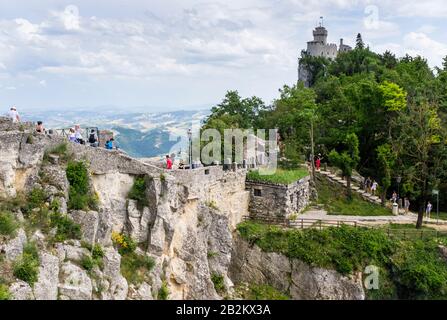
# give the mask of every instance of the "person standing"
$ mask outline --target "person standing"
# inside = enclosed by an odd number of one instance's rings
[[[404,199],[404,204],[405,214],[407,215],[409,213],[410,203],[409,199],[406,196]]]
[[[396,191],[394,191],[392,195],[391,201],[394,203],[396,203],[398,199],[398,197]]]
[[[431,215],[432,205],[430,201],[428,201],[426,209],[426,218],[430,219],[431,217]]]
[[[12,106],[7,114],[7,117],[11,119],[13,123],[17,123],[20,122],[20,116],[15,106]]]
[[[375,195],[378,185],[378,183],[374,180],[371,186],[371,191],[372,195]]]
[[[371,180],[369,176],[366,180],[366,191],[369,193],[371,193]]]
[[[171,170],[172,168],[172,160],[169,155],[166,155],[166,169]]]
[[[317,157],[315,164],[316,164],[316,170],[319,171],[320,171],[321,161],[320,157]]]

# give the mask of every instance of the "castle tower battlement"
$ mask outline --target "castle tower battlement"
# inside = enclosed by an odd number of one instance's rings
[[[327,43],[328,31],[323,25],[321,16],[321,21],[319,25],[313,31],[313,40],[307,42],[306,54],[313,57],[322,57],[333,60],[336,59],[339,53],[351,51],[352,49],[351,47],[343,43],[343,39],[340,39],[340,45],[338,48],[336,43]],[[301,59],[299,59],[298,76],[299,81],[303,81],[306,87],[310,86],[311,81],[310,77],[310,73],[305,66],[301,64]]]

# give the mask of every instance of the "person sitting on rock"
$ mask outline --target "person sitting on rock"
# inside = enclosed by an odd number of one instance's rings
[[[42,121],[38,121],[36,127],[36,132],[40,134],[44,134],[45,133],[45,129],[44,128],[43,123]]]
[[[90,146],[95,147],[99,146],[98,145],[98,138],[96,133],[94,129],[92,129],[90,133],[88,142],[90,143]]]
[[[69,131],[69,135],[68,137],[70,142],[78,143],[77,139],[76,138],[75,130],[72,128],[70,128]]]
[[[109,139],[106,143],[105,146],[105,148],[108,150],[113,150],[113,144],[114,138]]]

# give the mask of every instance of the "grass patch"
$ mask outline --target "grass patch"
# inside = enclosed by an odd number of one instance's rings
[[[291,229],[285,229],[275,226],[270,226],[252,222],[244,222],[238,225],[238,230],[241,236],[248,241],[259,246],[263,251],[281,253],[288,257],[298,259],[312,266],[334,269],[343,274],[349,274],[355,271],[363,271],[366,266],[373,265],[379,267],[380,274],[379,290],[367,290],[367,299],[447,299],[447,265],[439,250],[437,241],[433,239],[393,239],[388,237],[384,229],[370,229],[345,226],[320,230],[310,229],[301,230]]]
[[[76,223],[71,219],[67,216],[59,213],[52,213],[50,216],[50,228],[58,228],[54,237],[54,241],[58,242],[62,242],[68,239],[81,239],[81,229],[80,225]]]
[[[257,170],[253,170],[247,173],[247,180],[259,182],[273,183],[278,184],[290,184],[299,180],[309,175],[308,170],[300,168],[298,169],[289,170],[281,169],[277,169],[275,173],[270,175],[263,175]]]
[[[248,287],[248,292],[243,293],[243,298],[246,300],[290,300],[289,296],[279,291],[273,287],[265,284],[260,285],[252,284]]]
[[[225,291],[224,276],[217,273],[212,273],[211,277],[211,281],[213,282],[215,290],[219,293],[223,293]]]
[[[146,195],[146,187],[147,189],[146,179],[143,177],[139,177],[135,178],[134,183],[128,195],[128,198],[137,201],[137,206],[140,210],[144,207],[149,205]]]
[[[123,255],[121,261],[121,272],[128,282],[134,284],[139,284],[145,281],[149,281],[149,275],[150,271],[154,268],[155,264],[154,259],[148,256],[144,255],[139,255],[134,252],[127,254]]]
[[[391,210],[382,206],[368,202],[361,198],[361,196],[354,192],[352,194],[352,200],[348,202],[345,188],[329,182],[324,178],[322,179],[317,179],[316,184],[318,192],[318,204],[323,204],[325,209],[328,213],[328,215],[341,215],[364,216],[391,216],[392,214]]]
[[[11,295],[8,288],[5,284],[1,284],[0,282],[0,301],[5,300],[9,300],[11,299]]]
[[[19,225],[18,224],[12,213],[7,212],[0,212],[0,235],[11,237],[15,237],[16,231]]]
[[[13,267],[13,273],[15,277],[26,282],[32,287],[36,281],[37,283],[38,277],[39,260],[38,255],[37,248],[34,243],[29,243],[24,246],[23,254],[14,262]]]

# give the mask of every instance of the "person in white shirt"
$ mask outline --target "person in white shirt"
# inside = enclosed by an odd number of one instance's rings
[[[15,123],[21,122],[20,121],[20,116],[16,109],[17,108],[13,106],[13,108],[12,106],[7,114],[8,118],[9,118]]]
[[[432,205],[430,201],[428,201],[428,203],[426,207],[426,218],[430,219],[431,217]]]
[[[371,187],[371,191],[373,195],[375,195],[378,185],[378,183],[374,180]]]
[[[75,125],[75,135],[77,142],[81,144],[85,144],[85,141],[82,135],[82,134],[81,130],[80,125]]]

